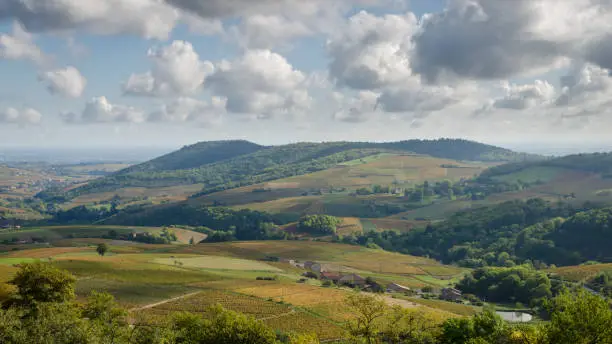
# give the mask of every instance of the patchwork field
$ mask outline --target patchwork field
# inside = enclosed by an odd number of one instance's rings
[[[54,226],[34,228],[30,229],[5,232],[0,232],[0,241],[9,240],[16,238],[19,240],[30,240],[33,238],[43,238],[47,240],[53,240],[71,237],[100,237],[109,233],[109,231],[113,230],[120,234],[128,234],[134,232],[160,232],[162,228],[147,227],[106,226],[84,225],[75,225],[73,226]]]
[[[183,185],[170,187],[154,188],[135,187],[118,189],[112,192],[107,192],[88,194],[77,197],[70,202],[64,205],[65,208],[71,208],[77,206],[91,204],[97,202],[108,201],[117,195],[125,204],[135,204],[141,201],[148,201],[157,204],[163,201],[169,201],[174,202],[186,200],[188,196],[198,192],[202,189],[203,184],[193,184],[189,185]]]
[[[578,282],[587,279],[594,277],[598,274],[602,272],[607,272],[612,271],[612,264],[594,264],[590,265],[586,265],[572,266],[560,267],[547,270],[550,272],[560,276],[565,279]]]
[[[197,256],[199,257],[177,258],[159,258],[154,260],[155,263],[167,265],[174,265],[179,264],[186,267],[205,269],[226,270],[258,271],[267,272],[278,272],[283,271],[279,269],[264,263],[251,260],[233,258],[214,256]]]
[[[86,238],[93,239],[108,235],[110,231],[114,231],[120,235],[124,235],[132,233],[139,233],[146,232],[154,234],[161,232],[162,228],[154,227],[114,226],[76,225],[71,226],[52,226],[10,231],[0,232],[0,242],[5,241],[33,241],[59,242],[63,239]],[[188,245],[192,237],[196,243],[206,238],[205,234],[183,229],[172,228],[177,236],[177,242]]]
[[[279,331],[314,332],[323,340],[332,340],[345,337],[343,325],[352,315],[344,304],[345,297],[353,291],[346,288],[322,287],[320,280],[312,279],[298,283],[304,270],[288,263],[263,261],[265,257],[274,256],[291,259],[316,261],[346,273],[350,272],[373,278],[383,284],[394,282],[417,288],[429,285],[437,288],[460,276],[465,270],[439,264],[433,260],[347,245],[310,241],[279,241],[237,242],[191,245],[153,245],[96,238],[66,238],[54,241],[50,247],[26,246],[0,254],[0,282],[9,280],[16,270],[15,265],[40,260],[49,262],[74,274],[77,278],[76,292],[78,300],[84,300],[91,291],[105,291],[114,295],[118,302],[131,310],[132,321],[154,323],[176,311],[202,312],[208,307],[219,304],[226,308],[251,315]],[[466,314],[466,310],[444,304],[417,304],[413,300],[384,296],[387,304],[420,309],[441,319]],[[102,242],[108,243],[110,250],[105,256],[97,255],[95,245]],[[343,222],[346,227],[359,227],[359,219],[348,218]],[[53,229],[69,231],[79,227],[74,226]],[[262,277],[269,277],[273,280],[258,280]],[[96,228],[101,231],[109,228]]]
[[[313,203],[316,199],[310,199],[300,200],[302,193],[323,189],[325,194],[327,189],[345,189],[349,191],[353,191],[361,187],[367,187],[373,185],[410,185],[427,180],[431,182],[447,179],[455,181],[464,178],[471,178],[494,164],[467,162],[462,162],[425,156],[402,154],[382,154],[345,163],[330,169],[313,173],[225,191],[199,197],[192,202],[207,204],[218,201],[231,206],[241,205],[245,208],[255,208],[272,210],[291,208]],[[263,205],[257,204],[276,200],[280,202]],[[259,193],[255,190],[267,190]]]

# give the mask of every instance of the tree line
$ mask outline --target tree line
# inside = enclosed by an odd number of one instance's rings
[[[526,201],[512,201],[455,213],[446,220],[404,233],[394,231],[370,232],[357,236],[336,237],[336,240],[347,243],[363,245],[374,244],[386,250],[435,258],[446,263],[456,263],[463,266],[475,268],[485,266],[504,266],[509,267],[526,263],[539,267],[551,265],[575,265],[591,260],[608,261],[612,255],[612,249],[606,244],[611,238],[612,208],[599,208],[596,204],[586,203],[580,207],[575,207],[565,203],[553,203],[539,199],[531,199]]]

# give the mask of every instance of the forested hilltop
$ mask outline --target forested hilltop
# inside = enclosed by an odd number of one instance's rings
[[[466,267],[500,266],[511,267],[517,264],[530,263],[542,268],[548,265],[573,265],[593,261],[612,262],[612,250],[608,244],[612,238],[612,209],[588,203],[580,207],[575,207],[568,204],[547,202],[541,199],[532,199],[527,201],[514,201],[456,213],[446,220],[423,228],[405,233],[399,233],[392,231],[377,233],[372,232],[358,238],[344,238],[345,242],[374,243],[384,249],[419,255],[427,255],[441,260],[447,263],[458,263]]]
[[[499,177],[526,170],[532,168],[544,167],[553,168],[558,168],[581,171],[600,174],[605,177],[612,177],[612,153],[593,153],[591,154],[576,154],[552,159],[535,161],[526,161],[510,163],[491,168],[481,174],[481,178],[492,178]]]
[[[70,199],[80,195],[105,191],[111,191],[126,187],[162,187],[189,184],[203,184],[202,194],[214,192],[262,182],[324,170],[341,163],[383,153],[410,153],[466,161],[511,162],[537,160],[539,156],[515,152],[498,147],[460,139],[442,139],[438,140],[414,140],[384,143],[355,142],[300,143],[277,146],[261,146],[245,141],[226,141],[204,142],[185,147],[180,150],[139,165],[128,168],[106,177],[91,182],[81,187],[65,192],[58,190],[49,190],[39,196],[44,199]]]

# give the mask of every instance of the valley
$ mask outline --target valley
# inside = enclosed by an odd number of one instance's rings
[[[564,286],[581,289],[601,295],[612,295],[611,251],[602,243],[612,239],[601,229],[612,223],[612,184],[605,155],[553,158],[527,155],[462,140],[438,140],[380,144],[350,143],[298,144],[268,148],[240,140],[196,144],[145,163],[130,165],[126,163],[40,167],[5,167],[0,179],[11,193],[3,192],[3,199],[18,198],[22,205],[7,203],[1,208],[0,253],[1,292],[24,265],[45,263],[74,275],[76,301],[85,304],[92,292],[108,292],[127,313],[128,323],[160,327],[177,312],[205,315],[216,305],[251,317],[278,333],[314,334],[321,342],[342,342],[349,337],[348,329],[357,314],[346,303],[356,295],[378,298],[386,308],[417,313],[430,324],[439,324],[486,314],[487,309],[538,314],[546,301],[562,296]]]

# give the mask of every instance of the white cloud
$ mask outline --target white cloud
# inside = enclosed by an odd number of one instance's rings
[[[458,0],[449,2],[447,7],[443,12],[426,16],[423,21],[422,28],[415,38],[414,69],[431,81],[441,82],[448,78],[463,78],[496,79],[522,75],[528,75],[556,68],[573,58],[590,58],[594,60],[607,60],[600,56],[607,56],[612,50],[612,40],[604,40],[612,29],[612,3],[608,0],[574,0],[570,1],[538,0],[493,1],[489,0]]]
[[[332,59],[330,66],[330,76],[335,79],[338,85],[360,90],[375,89],[403,82],[412,77],[409,55],[411,48],[410,38],[417,28],[417,19],[411,12],[403,16],[393,15],[378,17],[363,11],[349,19],[345,28],[332,36],[327,45],[328,52]]]
[[[45,72],[40,75],[40,80],[47,84],[47,88],[51,94],[58,94],[66,97],[77,98],[81,96],[87,84],[86,77],[85,79],[76,67],[68,66],[68,67]]]
[[[559,123],[574,127],[586,126],[592,124],[601,128],[607,128],[611,126],[610,117],[612,113],[612,78],[610,70],[599,67],[592,64],[587,63],[574,65],[567,75],[562,78],[561,83],[562,87],[555,101],[555,107],[553,110],[560,118]]]
[[[365,122],[371,119],[377,112],[376,108],[379,94],[371,91],[360,91],[354,96],[348,96],[344,94],[336,92],[332,95],[338,108],[333,115],[333,118],[338,121],[353,123]]]
[[[267,50],[249,50],[241,57],[233,61],[222,61],[215,66],[215,72],[207,78],[206,85],[216,95],[227,99],[226,109],[230,112],[235,113],[256,115],[262,117],[268,117],[275,114],[297,112],[307,109],[310,105],[311,99],[306,88],[307,78],[303,73],[296,69],[282,56]]]
[[[383,92],[378,101],[378,105],[387,112],[402,113],[412,113],[420,117],[428,115],[429,113],[442,110],[449,106],[457,103],[461,101],[462,97],[458,96],[455,89],[447,86],[439,87],[425,87],[421,86],[416,88],[408,87],[400,87],[387,89]]]
[[[153,64],[151,71],[143,74],[133,74],[124,85],[124,93],[130,95],[155,96],[184,95],[189,95],[194,93],[200,89],[206,78],[214,69],[212,63],[200,61],[200,58],[191,43],[184,41],[174,41],[170,45],[160,48],[154,48],[149,50],[148,55]]]
[[[313,32],[306,24],[300,21],[291,21],[282,16],[276,15],[252,15],[242,20],[240,24],[231,28],[229,35],[243,47],[253,49],[269,49],[282,44],[290,39],[312,34]]]
[[[0,34],[0,59],[19,60],[29,60],[36,63],[41,63],[45,61],[45,56],[38,46],[34,43],[31,35],[24,31],[22,27],[16,23],[13,26],[13,35],[5,34]]]
[[[595,102],[604,97],[608,99],[612,94],[612,79],[610,70],[601,68],[597,66],[588,64],[574,66],[570,71],[569,74],[563,77],[561,81],[561,91],[559,96],[556,101],[556,105],[561,106],[578,106],[585,105],[591,102]]]
[[[0,123],[9,124],[15,124],[24,126],[29,125],[39,124],[41,122],[42,116],[37,110],[30,108],[25,108],[20,110],[15,108],[10,107],[0,111]]]
[[[74,0],[3,0],[0,4],[0,20],[14,18],[20,21],[29,32],[58,32],[76,30],[83,30],[98,34],[118,34],[125,33],[138,35],[147,38],[166,39],[174,27],[179,16],[178,11],[160,0],[98,0],[94,1]]]
[[[115,122],[138,123],[143,122],[146,116],[143,111],[129,106],[111,104],[105,96],[93,98],[86,104],[85,108],[80,114],[70,113],[62,113],[61,116],[65,122],[72,123],[84,123],[88,124],[95,123],[111,123]]]
[[[151,113],[147,120],[150,122],[192,122],[204,124],[213,124],[218,122],[225,111],[225,100],[214,96],[210,103],[191,98],[182,97],[164,105],[157,111]]]
[[[503,88],[506,92],[505,96],[494,100],[492,106],[499,109],[522,110],[533,108],[539,106],[551,104],[556,94],[555,87],[546,81],[539,80],[535,80],[533,84],[517,85],[506,82],[503,84]]]

